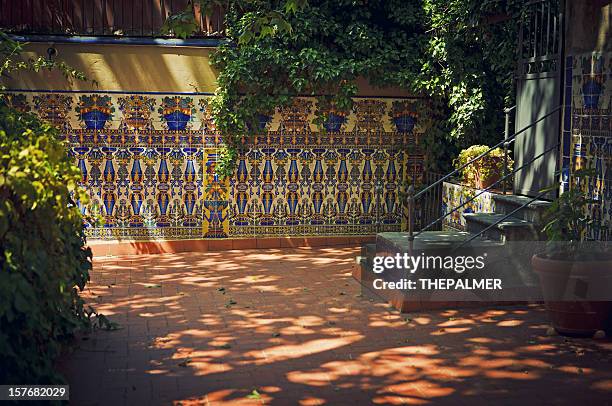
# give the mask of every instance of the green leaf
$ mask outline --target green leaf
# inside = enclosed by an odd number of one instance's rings
[[[247,394],[247,398],[250,399],[258,400],[262,398],[261,397],[260,393],[256,390],[254,389],[248,396]]]

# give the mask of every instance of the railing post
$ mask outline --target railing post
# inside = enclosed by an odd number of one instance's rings
[[[507,192],[507,179],[506,177],[508,173],[508,150],[509,144],[508,140],[510,136],[510,114],[513,108],[504,108],[505,118],[504,141],[503,147],[504,159],[503,172],[502,193],[505,195]]]
[[[407,195],[408,219],[408,237],[409,241],[414,241],[414,192],[415,190],[413,185],[408,186]]]

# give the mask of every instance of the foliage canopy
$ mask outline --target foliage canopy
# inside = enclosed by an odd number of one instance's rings
[[[194,0],[207,10],[222,4],[226,11],[225,17],[227,41],[213,54],[212,63],[219,71],[217,92],[212,104],[212,112],[219,129],[230,143],[256,126],[257,115],[288,105],[293,97],[300,95],[317,97],[320,102],[333,103],[337,109],[349,110],[358,91],[356,84],[357,78],[365,78],[370,84],[381,87],[394,86],[435,99],[429,107],[435,126],[428,131],[431,162],[442,161],[450,162],[447,155],[457,151],[441,150],[439,146],[450,143],[458,147],[501,139],[503,107],[512,104],[517,20],[523,0],[322,0],[246,1]],[[191,9],[170,18],[165,25],[166,32],[185,37],[195,30]]]

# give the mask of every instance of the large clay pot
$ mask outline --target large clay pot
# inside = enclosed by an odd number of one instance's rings
[[[491,186],[501,178],[499,174],[494,174],[486,178],[482,178],[479,176],[476,177],[476,188],[481,189],[485,189]],[[497,187],[502,186],[499,184],[495,186]]]
[[[539,276],[546,306],[554,328],[561,334],[576,336],[590,336],[598,330],[605,330],[610,328],[612,315],[612,301],[606,301],[612,294],[612,259],[597,261],[568,261],[544,258],[535,254],[532,258],[532,267]],[[587,300],[571,300],[577,296],[585,296]]]

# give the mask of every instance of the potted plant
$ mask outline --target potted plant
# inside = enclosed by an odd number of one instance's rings
[[[589,241],[587,237],[587,230],[592,221],[587,214],[587,206],[594,203],[578,186],[563,193],[554,201],[545,214],[544,219],[546,224],[543,229],[547,237],[546,247],[544,251],[532,257],[532,267],[539,276],[546,306],[554,328],[561,334],[584,336],[593,335],[597,330],[610,330],[612,311],[612,301],[607,300],[612,296],[612,253],[605,242]],[[578,176],[584,176],[585,171],[578,171]]]
[[[489,187],[501,179],[504,169],[504,151],[500,148],[496,148],[486,155],[460,170],[460,174],[467,185],[475,188],[484,189]],[[461,151],[459,155],[454,161],[455,168],[460,168],[468,162],[489,150],[490,147],[483,145],[474,145]],[[508,157],[507,166],[508,173],[512,172],[513,160]]]

